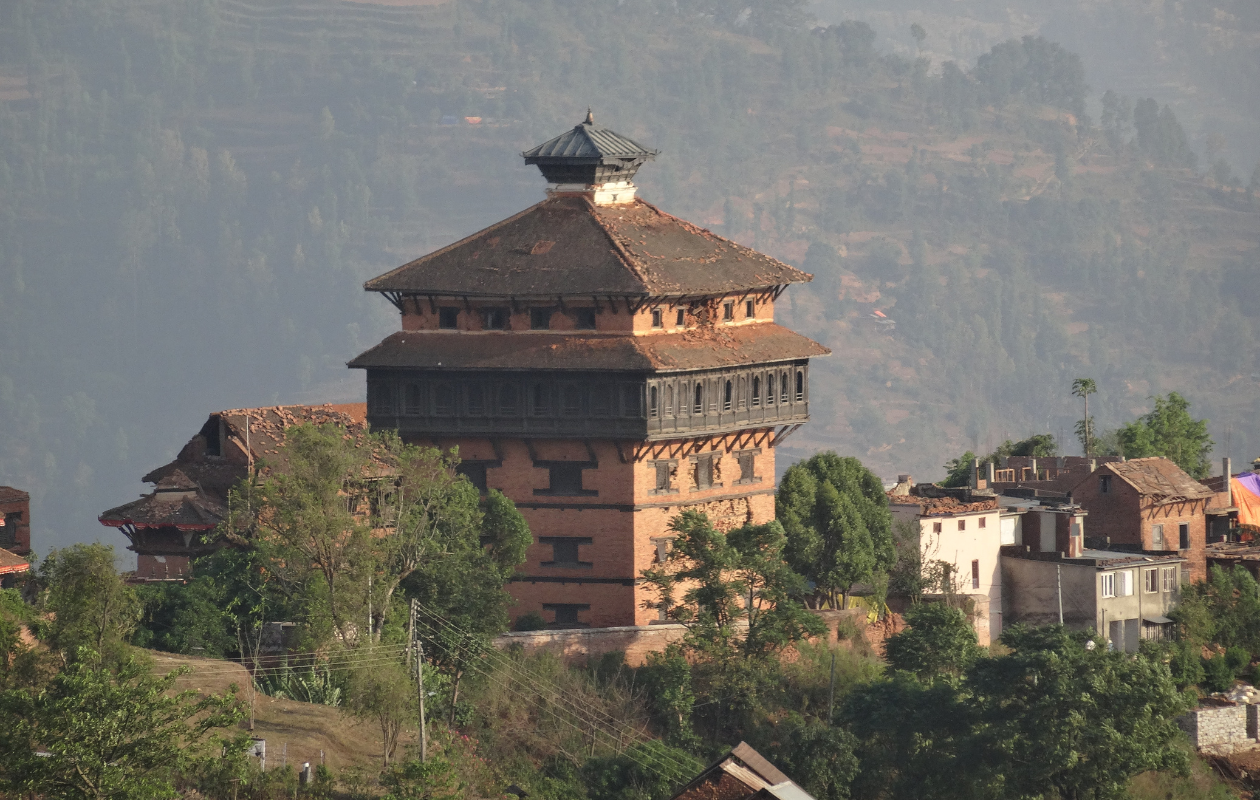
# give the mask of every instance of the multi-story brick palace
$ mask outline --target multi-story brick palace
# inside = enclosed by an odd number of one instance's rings
[[[367,371],[368,421],[372,428],[395,427],[407,441],[458,449],[463,471],[476,485],[502,490],[525,515],[536,538],[511,592],[518,599],[512,615],[539,612],[556,627],[648,624],[658,616],[639,577],[667,547],[670,520],[685,509],[701,509],[724,528],[774,517],[775,446],[808,419],[808,358],[830,353],[825,347],[774,323],[774,303],[789,284],[809,281],[812,276],[670,215],[635,196],[634,173],[657,153],[594,123],[589,113],[584,123],[522,154],[549,182],[546,199],[506,220],[367,282],[365,289],[382,293],[401,311],[401,329],[348,364]]]

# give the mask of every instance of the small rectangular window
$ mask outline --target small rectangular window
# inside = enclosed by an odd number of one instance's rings
[[[938,521],[933,523],[933,532],[938,534],[943,532],[943,523]]]
[[[1162,576],[1162,588],[1165,593],[1171,593],[1177,591],[1177,571],[1175,567],[1161,568]]]
[[[730,321],[734,319],[734,301],[724,303],[723,310],[723,319],[726,321]]]
[[[672,541],[672,537],[659,537],[651,539],[655,551],[655,563],[663,563],[667,560],[669,551]]]
[[[440,384],[435,386],[434,397],[434,408],[436,416],[454,416],[455,412],[455,388],[449,384]]]
[[[1131,596],[1134,590],[1133,581],[1133,570],[1125,570],[1116,573],[1117,576],[1116,585],[1117,596]]]
[[[979,560],[972,560],[971,565],[971,575],[972,589],[975,590],[980,588],[980,564]]]
[[[718,455],[710,453],[693,457],[693,479],[695,490],[706,490],[722,484],[716,482],[716,470],[715,463]]]
[[[676,314],[676,326],[681,327],[685,326],[685,310],[682,308],[678,308]]]
[[[735,454],[736,459],[740,472],[739,479],[735,482],[738,484],[748,484],[755,483],[760,481],[760,477],[755,474],[756,455],[760,451],[754,450],[740,452]]]
[[[458,329],[458,321],[459,311],[458,307],[439,307],[439,327],[442,329]]]
[[[485,412],[485,391],[483,385],[479,384],[471,384],[466,387],[467,409],[469,414],[475,416],[482,416]]]
[[[964,531],[966,528],[966,519],[959,519],[957,522],[957,529],[960,531]]]
[[[1116,596],[1115,585],[1115,577],[1116,573],[1106,573],[1100,576],[1100,592],[1102,597],[1109,598]]]
[[[671,460],[654,461],[655,481],[655,486],[654,493],[660,494],[675,493],[678,491],[673,484],[674,473],[678,462]]]
[[[1190,527],[1188,523],[1179,523],[1179,541],[1181,550],[1186,550],[1191,547],[1190,538]]]
[[[548,626],[554,628],[562,628],[589,627],[588,623],[582,623],[579,618],[580,612],[589,611],[590,604],[557,604],[543,603],[543,609],[554,613],[554,622]]]
[[[1156,524],[1151,527],[1152,535],[1152,549],[1157,550],[1164,550],[1164,526],[1161,524]]]
[[[985,529],[987,526],[987,517],[980,517],[978,521],[978,527],[981,529]]]
[[[596,330],[596,310],[593,308],[578,308],[573,310],[573,317],[576,329],[581,330]]]
[[[1101,475],[1099,478],[1099,492],[1104,494],[1106,493],[1110,493],[1111,483],[1111,475]]]
[[[533,494],[544,496],[598,496],[598,490],[588,490],[583,488],[583,470],[595,466],[586,462],[550,462],[542,466],[549,470],[549,486],[545,489],[535,489]]]
[[[652,328],[663,328],[663,313],[661,309],[657,308],[652,310],[651,314],[652,316]]]
[[[417,416],[426,414],[425,404],[423,394],[423,387],[419,384],[412,383],[405,385],[404,396],[404,413],[407,415]]]
[[[1151,568],[1143,571],[1143,576],[1144,592],[1149,594],[1152,593],[1157,593],[1160,591],[1158,569]]]
[[[593,566],[592,562],[580,560],[580,545],[591,545],[593,539],[584,537],[539,537],[539,543],[552,546],[552,560],[541,562],[540,566],[547,567],[579,568],[588,569]]]
[[[485,495],[488,493],[487,473],[487,464],[482,462],[470,461],[461,461],[456,467],[456,473],[465,477],[471,484],[477,488],[480,494]]]
[[[486,330],[504,330],[508,329],[510,316],[508,308],[494,307],[482,309],[483,328]]]
[[[755,304],[753,300],[748,300],[745,305],[746,307],[746,317],[751,319],[755,317]]]
[[[532,308],[530,311],[530,322],[531,330],[548,330],[550,327],[550,321],[553,312],[551,308]]]

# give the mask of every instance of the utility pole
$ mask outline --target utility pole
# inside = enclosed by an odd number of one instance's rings
[[[413,640],[416,656],[416,674],[418,698],[420,745],[420,760],[423,765],[427,759],[427,736],[425,720],[425,693],[423,679],[423,653],[422,644],[419,636],[415,634],[413,624]],[[416,600],[412,599],[411,604],[413,621],[416,614]]]
[[[833,719],[834,701],[835,669],[836,653],[832,651],[831,656],[829,690],[828,723],[829,725]]]
[[[1056,569],[1057,598],[1058,602],[1058,620],[1060,625],[1064,623],[1063,610],[1062,590],[1061,577],[1061,565],[1057,564]]]

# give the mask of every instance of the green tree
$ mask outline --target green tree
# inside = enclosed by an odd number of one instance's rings
[[[965,681],[977,707],[977,742],[980,752],[987,752],[993,773],[1001,777],[1005,797],[1040,797],[1052,794],[1065,800],[1124,798],[1130,778],[1148,770],[1186,771],[1188,763],[1174,718],[1188,707],[1187,700],[1176,689],[1167,665],[1144,654],[1132,655],[1102,647],[1086,648],[1087,633],[1072,633],[1058,625],[1032,630],[1016,625],[1003,632],[1001,642],[1012,650],[1009,654],[977,661]]]
[[[914,673],[920,680],[929,681],[936,675],[961,676],[979,658],[982,652],[975,632],[963,612],[944,603],[920,603],[909,608],[904,615],[910,627],[889,637],[885,644],[885,657],[892,668]]]
[[[1227,649],[1240,647],[1249,654],[1260,654],[1260,585],[1242,565],[1237,565],[1230,571],[1214,565],[1209,571],[1207,581],[1182,586],[1180,603],[1169,615],[1179,626],[1179,639],[1190,644],[1196,650],[1212,645]]]
[[[1095,380],[1088,378],[1078,378],[1073,380],[1071,391],[1073,395],[1082,398],[1084,405],[1083,419],[1076,426],[1076,433],[1086,457],[1091,455],[1095,439],[1093,421],[1088,412],[1088,397],[1097,391]]]
[[[651,740],[631,745],[625,753],[590,759],[582,768],[581,772],[590,800],[665,800],[703,769],[704,765],[685,751],[659,741]]]
[[[787,536],[786,559],[793,569],[815,584],[815,589],[832,609],[837,606],[837,593],[844,607],[853,584],[869,580],[878,572],[887,572],[895,560],[888,503],[881,480],[854,458],[841,457],[833,452],[825,452],[790,467],[782,480],[776,499],[776,514]]]
[[[1198,479],[1207,477],[1212,469],[1208,457],[1214,444],[1208,434],[1207,419],[1194,420],[1189,413],[1190,403],[1178,393],[1172,391],[1165,397],[1154,397],[1154,410],[1136,420],[1121,427],[1118,434],[1124,457],[1131,458],[1161,456],[1171,460],[1192,477]]]
[[[756,738],[758,750],[794,781],[818,800],[849,800],[851,784],[859,767],[854,751],[857,745],[855,737],[845,728],[822,721],[808,719],[796,713],[788,713],[773,726],[762,731]]]
[[[175,769],[198,756],[197,746],[209,732],[235,724],[243,715],[233,695],[214,695],[198,698],[196,690],[174,691],[178,678],[188,673],[187,667],[156,678],[132,656],[125,656],[112,668],[97,667],[99,656],[83,647],[70,665],[38,693],[15,689],[0,695],[0,711],[7,723],[0,727],[0,784],[14,796],[33,795],[68,800],[152,800],[179,797],[171,782]]]
[[[351,716],[376,723],[382,733],[383,767],[388,767],[396,752],[399,736],[406,725],[418,723],[418,700],[416,683],[399,660],[372,658],[377,651],[371,647],[360,649],[363,661],[354,667],[350,677],[344,711]]]
[[[954,488],[970,486],[972,467],[977,458],[976,454],[969,449],[959,457],[949,461],[943,466],[947,473],[945,479],[940,482],[941,487]]]
[[[662,652],[648,652],[645,665],[636,674],[642,680],[650,706],[658,724],[665,732],[666,741],[676,746],[685,747],[693,746],[698,743],[692,728],[691,713],[696,700],[692,682],[691,666],[680,644],[672,643]]]
[[[120,657],[140,617],[141,607],[133,589],[126,584],[115,568],[113,547],[97,543],[74,545],[68,548],[51,552],[40,568],[40,581],[46,588],[42,606],[53,618],[48,628],[47,642],[68,658],[74,658],[80,647],[89,647],[94,654],[108,658]]]

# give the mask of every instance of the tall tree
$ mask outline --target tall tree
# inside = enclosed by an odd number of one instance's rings
[[[784,554],[789,566],[815,584],[816,590],[830,607],[835,607],[839,596],[843,607],[854,584],[871,579],[877,572],[886,572],[895,560],[888,503],[881,480],[855,459],[825,451],[789,468],[782,481],[776,499],[776,511],[787,537]]]
[[[921,680],[928,681],[938,675],[961,676],[981,654],[976,633],[961,610],[942,603],[918,603],[905,612],[908,628],[889,637],[886,642],[886,658],[893,668],[913,673]]]
[[[1088,378],[1078,378],[1073,381],[1071,390],[1073,395],[1082,398],[1084,405],[1084,409],[1082,421],[1076,425],[1077,438],[1081,441],[1085,457],[1091,456],[1094,440],[1094,430],[1093,421],[1088,412],[1088,397],[1097,391],[1095,380]]]
[[[1136,420],[1121,427],[1118,436],[1123,455],[1128,458],[1162,456],[1173,461],[1192,477],[1199,479],[1207,477],[1212,469],[1208,457],[1214,444],[1208,433],[1206,419],[1194,420],[1189,413],[1190,402],[1176,392],[1171,392],[1165,397],[1154,397],[1154,410]]]

